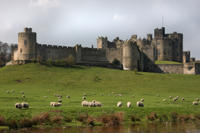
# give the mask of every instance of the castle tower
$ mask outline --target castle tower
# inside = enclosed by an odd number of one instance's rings
[[[24,32],[22,32],[18,33],[18,45],[17,58],[15,59],[22,61],[26,61],[35,60],[36,56],[36,33],[34,32],[32,32],[32,28],[24,28]]]
[[[99,37],[97,40],[97,48],[100,49],[106,49],[108,46],[108,41],[107,37]]]
[[[140,66],[141,59],[140,58],[140,53],[138,48],[135,42],[131,41],[126,41],[123,45],[123,69],[126,70],[132,70],[136,69],[138,70]]]

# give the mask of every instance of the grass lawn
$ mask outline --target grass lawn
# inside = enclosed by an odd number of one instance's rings
[[[181,64],[183,63],[172,61],[155,61],[155,64]]]
[[[3,116],[7,119],[20,119],[23,117],[31,117],[40,113],[55,110],[62,110],[62,115],[67,115],[73,118],[77,117],[77,114],[86,113],[92,116],[99,116],[103,114],[118,112],[124,112],[124,116],[126,121],[133,114],[145,119],[145,115],[155,111],[159,115],[165,114],[167,115],[172,112],[176,112],[182,114],[198,114],[200,111],[200,106],[195,106],[191,104],[195,99],[200,97],[200,75],[189,75],[167,74],[148,73],[140,72],[136,73],[133,71],[127,71],[96,67],[79,66],[71,68],[52,67],[36,64],[25,64],[27,65],[12,66],[8,66],[0,69],[0,116]],[[81,103],[83,94],[87,94],[87,100],[90,101],[94,99],[101,102],[104,105],[100,108],[93,108],[81,107]],[[63,102],[61,107],[54,108],[49,106],[49,103],[59,99],[53,95],[58,94],[63,96]],[[26,110],[19,110],[14,107],[14,103],[25,101],[30,104],[30,109]],[[185,101],[178,100],[177,102],[173,102],[168,96],[176,97],[174,96],[184,97]],[[144,98],[144,108],[136,107],[136,102],[142,98]],[[117,108],[116,105],[118,101],[123,101],[123,108]],[[132,101],[132,108],[126,108],[126,104],[128,101]],[[25,99],[22,98],[22,90],[25,95]],[[162,99],[168,100],[163,103]],[[70,96],[69,100],[66,96]],[[121,93],[121,96],[117,95]]]

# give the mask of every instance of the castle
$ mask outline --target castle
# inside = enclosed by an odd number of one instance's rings
[[[91,48],[83,47],[80,45],[75,45],[74,47],[60,46],[41,44],[37,43],[37,35],[34,31],[33,33],[31,28],[25,28],[23,32],[18,33],[18,46],[12,49],[12,63],[15,64],[26,63],[27,61],[38,60],[64,60],[70,56],[74,57],[76,64],[90,65],[103,66],[109,66],[114,60],[118,60],[122,69],[127,70],[136,70],[150,72],[174,73],[181,74],[200,74],[200,63],[194,60],[194,58],[190,58],[190,51],[183,52],[183,34],[175,32],[171,34],[166,34],[164,26],[160,29],[154,29],[154,39],[152,34],[148,34],[147,37],[143,39],[137,38],[137,35],[132,35],[130,39],[125,41],[119,39],[119,37],[115,38],[112,42],[108,41],[108,37],[98,37],[97,42],[97,48]],[[155,61],[174,61],[180,63],[174,64],[155,64]]]

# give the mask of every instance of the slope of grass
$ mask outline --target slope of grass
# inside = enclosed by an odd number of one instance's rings
[[[170,61],[155,61],[155,64],[182,64],[180,62]]]
[[[148,73],[140,72],[136,73],[132,71],[126,71],[96,67],[76,66],[78,67],[69,68],[49,67],[37,64],[25,64],[27,65],[5,67],[0,69],[0,115],[4,116],[8,119],[12,118],[19,119],[22,117],[30,117],[39,113],[54,110],[62,110],[64,114],[75,118],[77,115],[85,112],[93,116],[98,116],[105,113],[112,113],[121,111],[125,113],[125,118],[127,118],[133,114],[143,117],[151,112],[155,112],[159,114],[168,114],[172,112],[176,112],[186,114],[198,114],[200,110],[199,106],[192,105],[192,101],[199,97],[200,91],[200,75],[189,75],[167,74]],[[81,103],[83,94],[87,94],[87,100],[90,101],[94,99],[102,102],[103,106],[100,108],[85,108],[81,107]],[[50,102],[59,100],[53,95],[58,94],[63,96],[63,102],[61,107],[55,108],[49,106]],[[14,108],[14,103],[25,101],[30,104],[30,109],[26,110],[19,110]],[[178,100],[177,102],[173,102],[168,96],[176,97],[175,96],[185,97],[185,101]],[[144,98],[144,108],[140,108],[136,107],[136,102],[142,98]],[[121,108],[116,108],[117,101],[122,101],[125,105]],[[131,108],[126,108],[126,102],[132,101],[133,107]],[[22,99],[22,90],[24,93],[26,98]],[[167,101],[163,103],[162,99],[167,99]],[[70,95],[70,99],[65,97]],[[121,93],[121,96],[117,95]],[[43,97],[47,95],[47,98]]]

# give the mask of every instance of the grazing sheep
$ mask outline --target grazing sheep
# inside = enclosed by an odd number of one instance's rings
[[[179,97],[178,96],[174,98],[173,97],[173,101],[176,102],[177,101]]]
[[[198,101],[193,101],[192,105],[193,104],[194,105],[198,105]]]
[[[97,107],[101,107],[102,106],[101,102],[97,101],[95,103],[96,108]]]
[[[27,108],[29,108],[29,104],[27,102],[23,102],[21,103],[22,107],[23,108],[29,109]]]
[[[62,103],[62,99],[59,99],[58,102],[61,103]]]
[[[139,101],[136,103],[138,107],[144,107],[144,106],[143,102]]]
[[[22,104],[20,103],[16,103],[15,106],[16,108],[21,109],[22,108]]]
[[[9,94],[10,93],[8,89],[7,91],[5,92]]]
[[[195,100],[199,102],[200,100],[199,98],[195,98],[197,99]]]
[[[81,105],[84,107],[89,106],[89,102],[84,100],[84,101],[81,102]]]
[[[69,99],[70,97],[71,96],[67,96],[65,97]]]
[[[25,95],[22,95],[22,98],[25,98]]]
[[[183,101],[186,99],[183,97],[182,100]]]
[[[57,107],[61,106],[62,104],[58,102],[50,102],[50,106]]]
[[[122,102],[120,101],[117,103],[117,107],[122,107]]]
[[[166,102],[166,99],[161,100],[164,102]]]
[[[86,97],[84,96],[81,98],[84,100],[86,100]]]
[[[144,98],[143,98],[139,101],[144,102]]]
[[[127,107],[130,108],[131,106],[131,102],[127,102]]]
[[[22,92],[21,90],[21,94],[24,94],[23,90]]]
[[[118,94],[116,95],[121,97],[122,95],[123,94]]]

